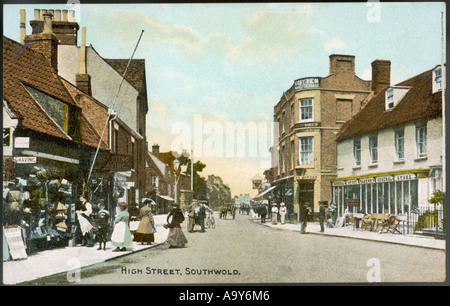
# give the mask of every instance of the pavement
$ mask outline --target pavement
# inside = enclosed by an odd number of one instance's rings
[[[39,252],[21,260],[10,260],[3,263],[3,285],[13,285],[31,281],[47,276],[62,273],[67,273],[68,279],[74,275],[78,269],[103,262],[154,247],[165,243],[169,231],[162,226],[166,221],[166,215],[156,215],[154,218],[157,231],[155,234],[155,243],[152,245],[143,245],[133,242],[133,247],[124,252],[113,252],[114,247],[108,242],[106,246],[106,250],[97,250],[97,245],[90,248],[82,246],[68,247],[48,250]],[[425,236],[370,232],[368,231],[354,230],[352,226],[347,226],[339,228],[325,228],[325,232],[321,234],[319,222],[309,222],[306,230],[308,234],[373,241],[392,243],[409,246],[440,250],[445,251],[446,240],[440,240]],[[252,215],[254,222],[262,226],[266,226],[276,230],[283,230],[296,231],[300,233],[300,224],[292,223],[280,224],[272,224],[269,218],[263,225],[257,217]]]

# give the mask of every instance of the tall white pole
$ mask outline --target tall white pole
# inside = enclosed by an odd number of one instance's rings
[[[194,157],[193,154],[193,150],[191,150],[191,189],[192,193],[194,191],[193,186],[194,173],[193,168],[194,163],[193,161]]]
[[[446,123],[445,116],[445,101],[446,79],[445,59],[444,42],[444,14],[445,13],[441,12],[441,68],[442,88],[441,92],[442,96],[442,173],[443,189],[444,193],[446,190],[446,131],[445,127]]]

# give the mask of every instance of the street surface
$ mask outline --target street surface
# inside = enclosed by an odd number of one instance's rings
[[[253,284],[337,283],[400,282],[441,282],[445,280],[445,252],[441,250],[433,250],[424,248],[312,234],[302,234],[293,231],[273,229],[254,222],[250,216],[237,214],[235,219],[220,220],[215,213],[216,228],[201,232],[187,233],[187,220],[181,225],[189,242],[187,248],[170,248],[165,244],[82,269],[75,284],[235,284],[240,283]],[[63,273],[29,282],[31,284],[67,284],[73,281],[73,276]]]

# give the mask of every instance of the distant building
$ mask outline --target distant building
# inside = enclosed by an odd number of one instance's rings
[[[441,65],[392,86],[387,85],[368,96],[365,107],[342,127],[336,138],[337,144],[337,177],[332,179],[333,193],[333,200],[338,206],[341,214],[346,210],[348,199],[357,199],[354,211],[366,213],[375,213],[404,214],[409,213],[416,208],[428,205],[427,199],[437,190],[443,190],[442,167],[442,91]]]

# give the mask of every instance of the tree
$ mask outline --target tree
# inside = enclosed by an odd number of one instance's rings
[[[206,181],[205,177],[201,176],[200,174],[207,165],[198,160],[193,165],[193,198],[201,200],[207,200],[206,195]],[[177,159],[180,161],[180,165],[187,165],[186,175],[191,175],[191,159],[185,156],[186,155],[182,155]]]

